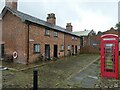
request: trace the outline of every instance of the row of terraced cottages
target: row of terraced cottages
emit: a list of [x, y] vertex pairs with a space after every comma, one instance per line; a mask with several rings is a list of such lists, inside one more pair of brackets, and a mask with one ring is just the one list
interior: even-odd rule
[[[72, 30], [72, 26], [71, 23], [67, 23], [66, 28], [62, 28], [62, 27], [56, 25], [56, 18], [54, 13], [52, 13], [48, 14], [47, 20], [45, 21], [42, 20], [29, 15], [21, 12], [17, 10], [17, 2], [6, 2], [6, 5], [2, 11], [1, 15], [2, 19], [2, 35], [1, 48], [2, 48], [1, 50], [2, 52], [1, 57], [4, 57], [6, 59], [13, 59], [13, 62], [18, 63], [27, 64], [35, 61], [41, 59], [47, 60], [56, 58], [63, 57], [68, 55], [72, 55], [79, 54], [80, 50], [80, 37], [77, 35], [73, 34]], [[11, 57], [13, 56], [14, 58]]]

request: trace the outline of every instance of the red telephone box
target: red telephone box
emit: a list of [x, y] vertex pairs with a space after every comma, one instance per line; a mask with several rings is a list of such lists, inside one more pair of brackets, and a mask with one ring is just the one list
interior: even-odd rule
[[118, 57], [118, 35], [112, 34], [105, 34], [107, 35], [102, 35], [101, 38], [101, 58], [100, 56], [101, 60], [101, 76], [104, 77], [110, 78], [114, 78], [118, 79], [118, 72], [119, 74], [118, 69], [118, 62], [119, 64]]

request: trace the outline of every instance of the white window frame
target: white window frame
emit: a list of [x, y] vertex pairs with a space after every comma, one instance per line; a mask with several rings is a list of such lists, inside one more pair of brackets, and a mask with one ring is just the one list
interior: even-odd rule
[[54, 31], [54, 37], [58, 37], [58, 32]]
[[61, 45], [61, 46], [60, 50], [63, 51], [64, 51], [64, 45]]
[[40, 53], [40, 44], [34, 44], [34, 53]]
[[80, 45], [78, 45], [77, 48], [80, 49]]
[[76, 36], [75, 38], [76, 42], [78, 38]]
[[45, 29], [45, 35], [50, 36], [50, 30], [49, 29]]
[[71, 48], [70, 44], [69, 46], [68, 44], [68, 50], [72, 49]]
[[72, 36], [72, 40], [76, 39], [74, 38], [76, 37]]

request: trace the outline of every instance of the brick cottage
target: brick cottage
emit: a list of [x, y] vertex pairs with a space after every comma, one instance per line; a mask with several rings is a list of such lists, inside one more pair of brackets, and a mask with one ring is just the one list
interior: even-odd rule
[[[17, 1], [13, 0], [6, 0], [6, 5], [2, 11], [1, 15], [2, 19], [1, 21], [2, 23], [2, 35], [1, 52], [3, 53], [0, 55], [6, 59], [10, 59], [10, 57], [11, 57], [13, 61], [13, 62], [18, 63], [26, 64], [34, 62], [37, 60], [41, 59], [44, 60], [57, 58], [69, 55], [79, 54], [80, 50], [80, 36], [73, 34], [72, 30], [72, 26], [71, 23], [67, 23], [66, 28], [62, 28], [62, 27], [56, 25], [56, 18], [54, 13], [52, 13], [48, 14], [47, 20], [45, 21], [21, 12], [17, 10]], [[16, 58], [12, 58], [13, 55]]]

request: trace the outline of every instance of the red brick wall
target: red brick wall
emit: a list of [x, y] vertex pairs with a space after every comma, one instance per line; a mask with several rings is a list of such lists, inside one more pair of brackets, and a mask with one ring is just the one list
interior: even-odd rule
[[[84, 46], [82, 47], [81, 48], [80, 52], [83, 53], [88, 54], [93, 53], [91, 54], [98, 53], [99, 53], [99, 46], [100, 40], [100, 36], [94, 35], [92, 36], [90, 36], [84, 37]], [[95, 44], [96, 44], [96, 45], [95, 46]]]
[[49, 44], [50, 46], [50, 57], [52, 58], [54, 54], [54, 45], [58, 45], [58, 54], [57, 52], [58, 57], [64, 56], [64, 52], [60, 52], [60, 46], [63, 45], [64, 45], [64, 34], [60, 32], [58, 32], [58, 37], [54, 37], [54, 30], [50, 30], [50, 36], [45, 36], [45, 28], [44, 27], [31, 24], [30, 27], [30, 39], [34, 40], [35, 41], [31, 41], [29, 46], [30, 48], [29, 52], [30, 50], [30, 62], [34, 62], [32, 61], [36, 60], [37, 54], [34, 54], [33, 51], [33, 45], [36, 44], [40, 44], [40, 50], [42, 55], [45, 56], [45, 44]]
[[[30, 47], [29, 52], [30, 50], [30, 56], [29, 54], [30, 58], [30, 62], [32, 62], [36, 60], [37, 54], [34, 54], [33, 51], [33, 45], [36, 44], [40, 44], [40, 52], [41, 50], [40, 55], [41, 53], [44, 57], [45, 55], [45, 44], [49, 44], [50, 46], [50, 57], [53, 58], [54, 54], [54, 45], [58, 45], [58, 54], [57, 52], [58, 57], [60, 57], [64, 56], [65, 53], [65, 56], [68, 55], [68, 45], [74, 45], [74, 49], [76, 44], [77, 46], [80, 45], [80, 38], [79, 38], [76, 40], [72, 40], [72, 35], [61, 33], [63, 32], [58, 32], [58, 37], [54, 37], [54, 30], [50, 30], [50, 36], [45, 36], [45, 27], [39, 26], [32, 24], [30, 26], [30, 34], [29, 38], [34, 41], [31, 41], [29, 47]], [[64, 47], [64, 51], [61, 51], [61, 45], [65, 45]], [[65, 43], [63, 42], [65, 41]], [[65, 37], [65, 40], [64, 39]], [[79, 50], [78, 51], [79, 53]]]
[[5, 54], [8, 55], [12, 55], [13, 52], [16, 51], [18, 52], [18, 58], [13, 60], [15, 61], [13, 62], [26, 64], [26, 57], [27, 59], [26, 52], [26, 34], [25, 29], [26, 27], [27, 29], [26, 24], [22, 23], [22, 22], [19, 18], [7, 11], [7, 12], [3, 18], [3, 24], [2, 22], [3, 30], [2, 34], [3, 34], [2, 38], [5, 43]]
[[[69, 55], [68, 46], [69, 44], [71, 48], [70, 49], [71, 54], [72, 52], [72, 45], [74, 45], [74, 55], [75, 53], [75, 46], [81, 45], [80, 44], [80, 38], [78, 36], [76, 41], [75, 38], [73, 41], [72, 39], [72, 35], [66, 34], [65, 35], [65, 55]], [[80, 51], [77, 47], [77, 51], [79, 54]], [[75, 36], [74, 35], [74, 37], [75, 37]]]
[[90, 45], [90, 36], [84, 36], [83, 39], [83, 46], [87, 46]]

